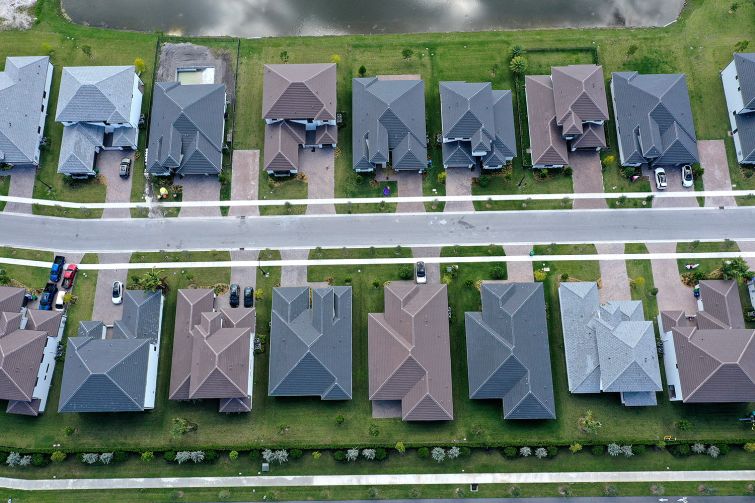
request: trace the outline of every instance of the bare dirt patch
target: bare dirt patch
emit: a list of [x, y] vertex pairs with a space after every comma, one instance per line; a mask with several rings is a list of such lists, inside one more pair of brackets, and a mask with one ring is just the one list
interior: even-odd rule
[[34, 7], [37, 0], [2, 0], [0, 3], [0, 30], [15, 29], [27, 29], [31, 27], [34, 21]]
[[233, 64], [233, 56], [230, 50], [206, 47], [189, 43], [164, 43], [160, 50], [159, 64], [156, 78], [157, 82], [171, 82], [176, 81], [177, 69], [182, 68], [188, 68], [211, 67], [215, 69], [215, 83], [225, 83], [227, 96], [231, 102], [235, 102], [235, 68]]

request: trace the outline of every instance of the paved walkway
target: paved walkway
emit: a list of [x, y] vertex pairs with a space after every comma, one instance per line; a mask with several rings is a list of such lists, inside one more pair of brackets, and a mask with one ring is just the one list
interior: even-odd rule
[[[322, 149], [317, 149], [313, 152], [309, 149], [303, 149], [300, 153], [300, 172], [307, 176], [308, 199], [334, 199], [334, 193], [335, 178], [334, 151], [332, 148], [324, 148]], [[335, 207], [332, 203], [325, 205], [307, 205], [306, 214], [335, 214]]]
[[[569, 153], [569, 163], [572, 169], [572, 175], [573, 189], [575, 193], [599, 193], [604, 191], [603, 184], [602, 168], [599, 153], [595, 151], [575, 151]], [[572, 206], [576, 209], [598, 209], [607, 207], [605, 199], [590, 199], [588, 200], [575, 200]]]
[[[106, 325], [112, 325], [115, 320], [121, 319], [123, 309], [123, 305], [114, 305], [112, 302], [112, 285], [114, 281], [121, 281], [126, 287], [128, 268], [110, 269], [101, 270], [98, 274], [93, 308], [92, 319], [101, 321]], [[99, 262], [102, 264], [125, 264], [129, 262], [131, 253], [114, 253], [112, 254], [99, 254]]]
[[[472, 170], [465, 168], [452, 168], [446, 170], [446, 179], [445, 183], [447, 196], [469, 196], [472, 192], [472, 182], [474, 177], [479, 176], [479, 170]], [[445, 203], [444, 211], [450, 212], [455, 211], [474, 211], [474, 203], [470, 200], [462, 201], [450, 201]]]
[[[731, 190], [731, 180], [724, 140], [699, 140], [698, 145], [700, 157], [700, 164], [704, 169], [703, 178], [704, 188], [707, 190]], [[705, 206], [732, 206], [737, 205], [733, 196], [715, 196], [713, 197], [705, 197]]]
[[[36, 168], [30, 167], [14, 167], [9, 171], [10, 181], [8, 196], [30, 198], [32, 197], [36, 174]], [[3, 210], [7, 212], [24, 213], [32, 214], [32, 204], [8, 202]]]
[[[232, 173], [231, 200], [258, 200], [259, 172], [259, 150], [234, 150], [232, 161]], [[253, 216], [259, 215], [259, 207], [255, 206], [237, 207], [234, 206], [229, 209], [229, 215], [234, 216], [238, 216], [242, 215]]]
[[[682, 283], [676, 259], [651, 259], [654, 284], [658, 290], [657, 299], [659, 310], [682, 310], [689, 314], [695, 313], [697, 309], [696, 302], [691, 289]], [[676, 243], [647, 243], [647, 248], [649, 253], [671, 253], [676, 251]]]
[[[534, 277], [533, 266], [532, 262], [507, 262], [507, 281], [514, 282], [534, 282]], [[504, 252], [508, 257], [515, 256], [528, 256], [533, 247], [530, 245], [504, 245]]]
[[36, 491], [41, 490], [135, 489], [144, 488], [263, 487], [281, 487], [374, 486], [417, 485], [499, 484], [572, 483], [679, 482], [713, 482], [736, 481], [747, 482], [755, 479], [755, 470], [721, 470], [677, 471], [660, 471], [567, 472], [505, 473], [404, 474], [322, 475], [313, 475], [206, 477], [136, 478], [67, 479], [20, 479], [4, 477], [0, 478], [0, 486], [10, 489]]
[[[600, 298], [601, 302], [631, 300], [631, 295], [628, 275], [625, 261], [617, 260], [599, 260], [601, 279]], [[625, 247], [623, 243], [602, 243], [596, 245], [598, 254], [623, 254]]]
[[[220, 197], [220, 182], [218, 176], [191, 175], [183, 178], [178, 177], [174, 177], [174, 184], [181, 185], [183, 189], [182, 201], [219, 201]], [[205, 217], [220, 216], [220, 206], [206, 206], [204, 207], [184, 207], [180, 210], [179, 217]]]
[[[131, 199], [132, 177], [141, 175], [135, 175], [132, 168], [131, 176], [125, 179], [119, 176], [120, 161], [124, 158], [129, 158], [134, 160], [134, 152], [114, 151], [102, 151], [97, 157], [97, 165], [106, 188], [106, 203], [114, 203], [129, 202]], [[103, 218], [130, 218], [130, 210], [127, 208], [107, 208], [103, 210]]]

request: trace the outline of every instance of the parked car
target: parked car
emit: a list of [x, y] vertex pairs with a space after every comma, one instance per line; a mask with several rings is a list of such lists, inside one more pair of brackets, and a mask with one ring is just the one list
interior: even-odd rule
[[56, 311], [64, 311], [65, 309], [65, 296], [67, 292], [63, 290], [59, 290], [55, 298], [54, 307], [55, 312]]
[[62, 289], [71, 289], [74, 283], [78, 270], [78, 266], [75, 264], [68, 264], [63, 274]]
[[58, 293], [58, 288], [55, 282], [48, 282], [41, 296], [39, 306], [40, 310], [45, 310], [49, 311], [52, 310], [56, 297]]
[[114, 281], [112, 287], [112, 303], [116, 305], [120, 305], [123, 301], [123, 286], [122, 282], [118, 281]]
[[123, 158], [120, 163], [119, 172], [119, 176], [125, 179], [129, 177], [130, 175], [131, 166], [132, 162], [130, 158]]
[[667, 187], [667, 177], [664, 168], [655, 168], [655, 178], [656, 186], [658, 190], [665, 190]]
[[684, 165], [682, 168], [682, 183], [683, 187], [688, 188], [693, 187], [694, 183], [694, 177], [692, 167], [689, 165]]
[[253, 307], [254, 297], [253, 299], [254, 293], [254, 289], [251, 287], [247, 287], [244, 289], [243, 296], [243, 304], [245, 308], [249, 308]]
[[65, 256], [55, 256], [50, 271], [49, 281], [55, 283], [59, 281], [64, 269], [65, 263]]
[[235, 308], [239, 307], [240, 293], [240, 289], [239, 285], [234, 283], [230, 285], [230, 297], [229, 301], [230, 303], [230, 307]]
[[415, 267], [415, 279], [417, 284], [427, 284], [426, 270], [424, 262], [418, 261]]

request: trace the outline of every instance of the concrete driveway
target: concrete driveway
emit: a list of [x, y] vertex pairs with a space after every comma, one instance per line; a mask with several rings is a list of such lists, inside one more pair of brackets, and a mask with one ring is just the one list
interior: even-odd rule
[[[175, 177], [174, 184], [183, 186], [182, 201], [216, 201], [220, 199], [220, 184], [218, 176], [191, 175], [183, 178]], [[216, 206], [214, 207], [182, 207], [179, 214], [180, 217], [207, 217], [220, 216], [220, 208]]]
[[[658, 290], [657, 299], [659, 310], [682, 310], [689, 314], [695, 313], [697, 308], [692, 289], [682, 283], [676, 260], [656, 260], [651, 260], [654, 284]], [[676, 243], [647, 243], [647, 248], [649, 253], [671, 253], [676, 251]]]
[[[705, 190], [731, 190], [732, 186], [724, 140], [702, 140], [698, 142], [698, 146], [700, 157], [700, 164], [704, 168], [703, 179]], [[733, 196], [721, 196], [717, 197], [705, 197], [705, 206], [732, 206], [737, 205]]]
[[[601, 302], [631, 300], [631, 295], [628, 275], [625, 261], [617, 261], [599, 260], [601, 279], [600, 298]], [[600, 243], [596, 245], [597, 254], [620, 254], [624, 253], [624, 243]]]
[[[328, 147], [320, 149], [302, 149], [300, 152], [300, 172], [306, 175], [307, 179], [308, 195], [308, 199], [330, 199], [334, 198], [335, 173], [334, 162], [334, 149]], [[331, 204], [326, 205], [310, 205], [307, 207], [306, 214], [335, 214], [335, 206]]]
[[[121, 281], [126, 286], [128, 269], [118, 269], [116, 270], [102, 270], [98, 272], [97, 282], [93, 308], [92, 319], [101, 321], [106, 325], [112, 325], [115, 320], [121, 319], [123, 309], [122, 305], [114, 305], [112, 302], [112, 285], [114, 281]], [[102, 264], [115, 263], [128, 263], [130, 260], [130, 253], [115, 253], [111, 254], [99, 254], [99, 262]]]
[[[472, 182], [474, 177], [479, 176], [479, 169], [472, 170], [464, 168], [452, 168], [446, 170], [446, 196], [469, 196], [472, 192]], [[474, 211], [474, 205], [472, 201], [468, 200], [467, 201], [449, 202], [445, 203], [444, 211], [448, 212], [457, 211]]]
[[[136, 175], [133, 171], [134, 151], [102, 151], [97, 155], [96, 164], [99, 170], [103, 182], [106, 186], [106, 202], [110, 203], [121, 202], [129, 202], [131, 199], [132, 176], [143, 176], [140, 174]], [[103, 210], [103, 218], [130, 218], [130, 210], [127, 208], [107, 208]], [[124, 158], [128, 158], [132, 160], [132, 175], [125, 179], [119, 176], [120, 161]]]
[[[534, 282], [533, 264], [530, 262], [507, 262], [507, 281], [512, 282]], [[504, 245], [504, 251], [507, 256], [524, 256], [528, 255], [532, 249], [532, 245]]]
[[[440, 256], [441, 248], [435, 247], [417, 247], [412, 249], [413, 256], [419, 260], [421, 258], [434, 258]], [[440, 283], [441, 275], [440, 269], [441, 265], [437, 263], [426, 263], [425, 266], [427, 282], [430, 283]]]
[[[578, 193], [602, 193], [604, 190], [603, 185], [602, 166], [600, 160], [600, 154], [596, 151], [575, 151], [569, 153], [569, 163], [572, 169], [573, 192]], [[607, 207], [605, 199], [590, 199], [588, 200], [575, 200], [573, 204], [574, 209], [598, 209]]]
[[[36, 168], [30, 167], [14, 167], [8, 173], [10, 174], [3, 176], [10, 176], [10, 183], [8, 195], [14, 197], [32, 198], [36, 174]], [[32, 214], [32, 206], [29, 204], [7, 202], [5, 206], [4, 212], [23, 213]]]
[[[422, 175], [415, 172], [399, 172], [389, 178], [397, 181], [398, 193], [398, 197], [420, 197], [423, 195], [422, 182]], [[397, 204], [397, 213], [405, 213], [424, 212], [425, 208], [423, 202], [401, 202]]]
[[[695, 197], [691, 196], [688, 198], [661, 198], [653, 200], [653, 208], [659, 208], [690, 207], [700, 207]], [[664, 192], [691, 192], [695, 188], [686, 188], [682, 187], [681, 168], [670, 168], [665, 170], [667, 177], [667, 187]], [[642, 170], [642, 175], [647, 176], [650, 182], [652, 192], [659, 192], [656, 185], [654, 171], [644, 166]]]
[[[259, 150], [234, 150], [232, 160], [232, 175], [231, 200], [258, 200], [259, 173], [259, 158], [260, 154]], [[231, 207], [229, 211], [229, 216], [255, 216], [259, 215], [259, 208], [256, 206], [249, 206], [245, 207]]]

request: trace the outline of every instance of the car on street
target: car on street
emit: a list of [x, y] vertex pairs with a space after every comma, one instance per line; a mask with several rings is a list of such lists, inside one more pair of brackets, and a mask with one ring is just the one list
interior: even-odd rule
[[415, 279], [417, 284], [426, 284], [427, 282], [425, 263], [422, 261], [417, 261], [415, 268]]
[[693, 187], [694, 183], [694, 177], [692, 167], [689, 165], [684, 165], [682, 168], [682, 183], [683, 187], [688, 188]]
[[64, 269], [65, 263], [65, 256], [55, 256], [50, 270], [49, 281], [55, 283], [59, 281]]
[[66, 291], [62, 290], [60, 290], [57, 294], [55, 298], [54, 306], [54, 310], [57, 311], [61, 312], [65, 310], [65, 297], [67, 293]]
[[119, 281], [114, 281], [112, 287], [112, 297], [111, 297], [113, 305], [120, 305], [123, 301], [123, 283]]
[[119, 176], [125, 179], [130, 176], [131, 166], [132, 162], [130, 158], [123, 158], [120, 163], [119, 170]]
[[243, 296], [243, 304], [245, 308], [249, 308], [253, 307], [253, 303], [254, 301], [253, 297], [254, 293], [254, 289], [251, 287], [247, 287], [244, 289]]
[[230, 285], [230, 297], [229, 299], [230, 307], [235, 308], [239, 307], [240, 295], [240, 288], [238, 284], [234, 283]]
[[44, 310], [51, 311], [59, 290], [56, 284], [52, 282], [48, 282], [44, 289], [40, 298], [39, 306], [40, 310]]
[[658, 190], [665, 190], [667, 187], [667, 177], [664, 168], [655, 168], [655, 178], [656, 186]]
[[63, 274], [62, 289], [71, 289], [74, 283], [78, 270], [78, 266], [75, 264], [68, 264]]

